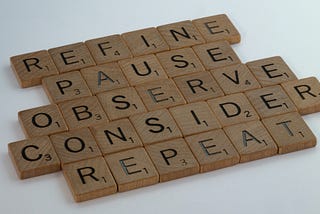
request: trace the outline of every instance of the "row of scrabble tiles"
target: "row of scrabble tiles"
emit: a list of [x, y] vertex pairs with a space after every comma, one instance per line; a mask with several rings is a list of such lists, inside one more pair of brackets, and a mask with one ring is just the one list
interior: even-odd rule
[[55, 48], [24, 54], [11, 57], [11, 65], [22, 88], [41, 84], [41, 78], [48, 76], [63, 73], [97, 65], [113, 62], [134, 57], [188, 47], [209, 42], [213, 42], [225, 40], [232, 44], [240, 42], [240, 34], [225, 14], [196, 19], [192, 21], [184, 21], [161, 26], [155, 28], [153, 27], [125, 33], [121, 35], [115, 35], [99, 38]]

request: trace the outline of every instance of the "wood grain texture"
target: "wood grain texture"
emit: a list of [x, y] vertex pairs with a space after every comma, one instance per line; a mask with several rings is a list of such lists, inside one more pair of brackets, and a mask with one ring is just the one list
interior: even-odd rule
[[99, 102], [98, 101], [97, 97], [93, 96], [90, 97], [82, 98], [74, 100], [63, 102], [58, 105], [67, 124], [70, 130], [82, 128], [105, 122], [108, 122], [108, 119]]
[[97, 96], [103, 108], [107, 114], [110, 119], [113, 120], [124, 118], [133, 115], [145, 112], [147, 111], [145, 106], [142, 101], [134, 87], [128, 87], [126, 88], [118, 89], [98, 94]]
[[151, 28], [147, 28], [139, 30], [123, 33], [121, 36], [125, 41], [129, 47], [134, 56], [139, 56], [154, 53], [160, 52], [164, 51], [169, 50], [169, 47], [160, 34], [156, 28], [152, 27]]
[[165, 80], [161, 80], [143, 84], [136, 86], [136, 89], [138, 93], [145, 105], [148, 110], [151, 111], [166, 108], [184, 104], [186, 103], [182, 95], [174, 83], [172, 79], [167, 79]]
[[164, 182], [184, 177], [192, 175], [199, 173], [199, 165], [186, 143], [183, 138], [172, 140], [147, 146], [146, 147], [146, 151], [147, 151], [155, 166], [158, 171], [160, 178], [160, 182]]
[[268, 157], [276, 155], [278, 150], [277, 146], [271, 136], [261, 122], [262, 121], [250, 121], [252, 122], [243, 123], [230, 126], [224, 128], [224, 130], [239, 153], [240, 155], [240, 162], [246, 162]]
[[137, 57], [130, 59], [126, 59], [119, 61], [119, 64], [124, 74], [128, 80], [131, 86], [133, 86], [144, 83], [148, 82], [155, 81], [167, 78], [167, 74], [166, 74], [157, 58], [153, 55], [148, 55], [144, 56]]
[[157, 142], [163, 141], [180, 137], [183, 137], [176, 123], [172, 117], [167, 109], [160, 110], [134, 115], [129, 118], [132, 123], [137, 131], [142, 140], [145, 145]]
[[296, 107], [285, 92], [280, 85], [276, 85], [274, 86], [264, 87], [264, 88], [252, 90], [245, 93], [248, 98], [262, 119], [263, 118], [283, 114], [295, 111], [297, 111]]
[[176, 49], [185, 47], [189, 47], [193, 45], [201, 44], [205, 42], [201, 35], [191, 21], [188, 20], [169, 24], [156, 27], [165, 40], [171, 49]]
[[198, 45], [192, 47], [195, 52], [204, 66], [206, 70], [210, 70], [222, 67], [241, 63], [240, 59], [238, 57], [230, 45], [227, 41], [217, 41], [219, 42], [215, 42]]
[[10, 57], [11, 66], [18, 81], [20, 87], [24, 88], [33, 86], [42, 84], [41, 83], [42, 78], [49, 76], [58, 74], [58, 71], [54, 63], [49, 54], [46, 50], [39, 51], [28, 53]]
[[50, 104], [52, 105], [47, 105], [25, 110], [18, 112], [18, 116], [20, 124], [27, 138], [30, 138], [52, 134], [67, 131], [68, 129], [64, 119], [58, 108], [56, 104]]
[[210, 131], [206, 132], [189, 136], [185, 138], [185, 139], [197, 160], [200, 166], [200, 172], [202, 173], [223, 168], [231, 166], [237, 164], [240, 160], [240, 156], [222, 129], [217, 129]]
[[24, 179], [42, 175], [55, 172], [60, 170], [60, 161], [54, 149], [51, 144], [50, 140], [48, 136], [42, 136], [34, 138], [15, 142], [8, 144], [8, 152], [11, 159], [16, 170], [17, 174], [20, 179]]
[[260, 84], [259, 83], [251, 72], [247, 67], [245, 64], [235, 64], [237, 65], [226, 66], [228, 67], [219, 68], [212, 70], [211, 69], [211, 73], [218, 83], [219, 85], [222, 89], [225, 94], [231, 94], [243, 92], [254, 89], [261, 88]]
[[123, 88], [128, 86], [129, 84], [117, 63], [107, 63], [109, 64], [100, 65], [87, 68], [81, 69], [81, 73], [92, 93], [92, 94], [96, 95], [95, 94], [120, 88]]
[[104, 156], [110, 168], [118, 186], [118, 191], [121, 192], [143, 187], [155, 184], [159, 182], [159, 177], [158, 173], [149, 157], [144, 148], [137, 148], [128, 150], [121, 152], [108, 155]]
[[177, 123], [180, 129], [184, 136], [190, 135], [202, 132], [208, 131], [208, 130], [221, 128], [221, 126], [216, 117], [211, 110], [206, 102], [198, 102], [196, 103], [188, 104], [175, 107], [169, 109], [170, 112], [173, 117]]
[[85, 43], [89, 50], [95, 61], [98, 65], [101, 64], [108, 63], [132, 57], [132, 55], [129, 49], [125, 43], [122, 39], [120, 35], [111, 35], [105, 37], [97, 38], [85, 41]]
[[156, 54], [156, 56], [159, 60], [164, 69], [170, 78], [171, 77], [181, 76], [183, 75], [197, 72], [202, 71], [204, 71], [204, 68], [200, 61], [192, 49], [193, 48], [185, 48], [181, 49], [173, 50]]
[[178, 77], [173, 78], [174, 81], [188, 103], [199, 101], [202, 101], [210, 99], [219, 97], [224, 96], [224, 94], [218, 84], [209, 72], [200, 72], [198, 73], [197, 73], [185, 75]]
[[51, 103], [58, 103], [83, 97], [91, 96], [91, 93], [89, 89], [79, 71], [74, 71], [72, 72], [65, 73], [58, 75], [51, 76], [49, 77], [43, 78], [42, 83], [44, 89]]
[[273, 85], [279, 84], [284, 82], [292, 80], [296, 80], [297, 78], [295, 75], [285, 62], [280, 56], [273, 56], [275, 57], [265, 58], [245, 63], [252, 72], [263, 87]]
[[50, 49], [48, 51], [52, 58], [60, 73], [62, 73], [81, 69], [82, 68], [93, 66], [95, 65], [95, 62], [92, 57], [88, 49], [84, 43], [82, 42], [78, 42], [80, 43], [76, 43], [63, 46]]
[[55, 134], [50, 136], [51, 141], [60, 160], [62, 165], [86, 159], [97, 157], [102, 155], [98, 146], [93, 136], [88, 128], [81, 128], [83, 129], [73, 130], [66, 132]]
[[246, 97], [243, 93], [237, 93], [239, 94], [234, 94], [214, 99], [209, 100], [207, 101], [209, 105], [218, 119], [220, 123], [223, 127], [225, 126], [229, 126], [234, 124], [248, 122], [248, 121], [259, 120], [259, 117], [257, 113]]
[[297, 108], [300, 114], [304, 115], [313, 113], [318, 112], [320, 111], [320, 84], [318, 79], [314, 77], [308, 77], [310, 78], [305, 78], [303, 79], [286, 82], [281, 84], [284, 89], [291, 99]]
[[272, 136], [279, 148], [279, 153], [282, 154], [296, 151], [316, 146], [316, 138], [310, 129], [299, 114], [296, 111], [291, 113], [285, 114], [272, 117], [264, 119], [262, 121]]
[[241, 38], [240, 34], [236, 28], [232, 23], [226, 14], [219, 14], [221, 15], [216, 15], [192, 20], [192, 23], [195, 25], [202, 35], [207, 42], [213, 42], [221, 40], [227, 40], [230, 44], [239, 43], [241, 39]]
[[89, 200], [108, 195], [112, 194], [117, 192], [117, 185], [105, 161], [101, 156], [96, 158], [83, 160], [78, 162], [68, 164], [63, 166], [63, 173], [71, 191], [75, 201], [80, 202]]
[[122, 119], [90, 127], [93, 134], [103, 154], [108, 154], [143, 146], [142, 145], [142, 142], [135, 129], [129, 120], [130, 119]]

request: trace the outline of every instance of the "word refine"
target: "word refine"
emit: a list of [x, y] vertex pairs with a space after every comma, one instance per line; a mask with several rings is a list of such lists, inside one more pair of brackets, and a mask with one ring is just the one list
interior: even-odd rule
[[24, 179], [62, 170], [75, 200], [79, 202], [200, 173], [211, 171], [241, 163], [309, 148], [316, 145], [316, 138], [301, 116], [320, 111], [320, 82], [314, 77], [298, 79], [281, 57], [276, 56], [244, 63], [243, 64], [230, 45], [240, 42], [240, 34], [226, 15], [217, 15], [189, 21], [185, 21], [94, 39], [87, 41], [11, 57], [12, 68], [21, 87], [29, 87], [42, 84], [51, 104], [18, 112], [19, 120], [27, 139], [8, 144], [9, 154], [20, 178]]

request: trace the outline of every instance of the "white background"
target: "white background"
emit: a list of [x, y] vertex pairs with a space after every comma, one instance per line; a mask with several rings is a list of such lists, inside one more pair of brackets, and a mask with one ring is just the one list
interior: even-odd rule
[[[190, 0], [126, 1], [69, 1], [65, 0], [45, 1], [27, 0], [29, 1], [1, 0], [0, 5], [0, 115], [0, 213], [106, 213], [218, 213], [270, 214], [275, 213], [320, 214], [320, 146], [307, 150], [237, 165], [229, 168], [189, 177], [123, 193], [105, 197], [82, 203], [75, 203], [61, 172], [24, 180], [18, 179], [7, 153], [7, 143], [25, 138], [17, 120], [18, 111], [50, 103], [40, 86], [26, 89], [20, 89], [10, 68], [9, 57], [15, 55], [49, 48], [103, 36], [190, 19], [225, 13], [227, 13], [242, 35], [241, 43], [233, 46], [243, 62], [275, 55], [282, 56], [299, 78], [315, 76], [320, 80], [319, 45], [320, 27], [320, 5], [318, 0], [297, 1], [293, 0], [277, 0], [259, 1], [255, 0], [229, 1]], [[303, 117], [319, 140], [320, 112]]]

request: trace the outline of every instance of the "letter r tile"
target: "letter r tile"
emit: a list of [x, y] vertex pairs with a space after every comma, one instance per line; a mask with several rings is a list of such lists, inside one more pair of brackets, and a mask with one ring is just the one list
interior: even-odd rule
[[110, 167], [112, 173], [118, 186], [118, 191], [122, 192], [138, 188], [155, 184], [159, 182], [159, 177], [158, 173], [149, 157], [144, 148], [138, 148], [134, 149], [128, 150], [108, 155], [105, 156], [105, 160]]

